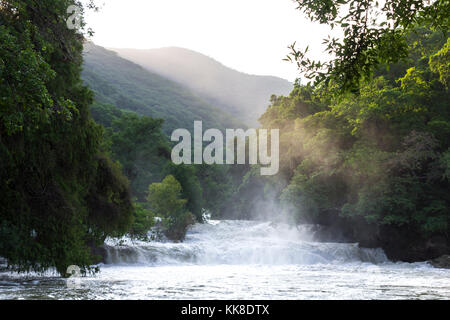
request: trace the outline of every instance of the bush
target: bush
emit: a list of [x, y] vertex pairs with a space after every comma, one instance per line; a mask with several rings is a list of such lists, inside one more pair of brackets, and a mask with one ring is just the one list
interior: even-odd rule
[[181, 199], [182, 189], [181, 184], [176, 180], [174, 176], [169, 175], [160, 183], [154, 183], [149, 186], [149, 192], [147, 198], [150, 207], [155, 216], [157, 216], [163, 219], [163, 232], [170, 240], [180, 241], [184, 239], [188, 226], [195, 222], [195, 217], [186, 209], [187, 199]]

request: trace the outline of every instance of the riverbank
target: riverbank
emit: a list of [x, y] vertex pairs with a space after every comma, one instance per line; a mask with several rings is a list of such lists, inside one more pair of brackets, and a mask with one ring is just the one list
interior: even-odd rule
[[[315, 240], [323, 242], [357, 242], [363, 248], [382, 248], [389, 260], [394, 261], [407, 262], [411, 263], [416, 262], [433, 261], [450, 254], [450, 242], [443, 236], [438, 236], [426, 237], [422, 233], [406, 228], [369, 224], [363, 220], [339, 218], [334, 218], [317, 225], [315, 233]], [[444, 263], [446, 259], [442, 258], [440, 263], [435, 263], [435, 265], [445, 265], [450, 268], [450, 263]]]

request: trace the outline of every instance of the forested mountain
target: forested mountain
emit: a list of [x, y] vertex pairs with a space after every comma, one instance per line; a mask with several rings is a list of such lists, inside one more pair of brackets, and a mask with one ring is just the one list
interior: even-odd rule
[[121, 58], [114, 52], [105, 49], [92, 43], [85, 44], [84, 63], [82, 77], [86, 84], [94, 91], [96, 102], [113, 105], [122, 110], [132, 111], [141, 115], [164, 119], [164, 124], [163, 128], [166, 133], [171, 133], [174, 129], [181, 128], [190, 129], [193, 125], [194, 120], [203, 120], [205, 127], [220, 128], [240, 128], [245, 126], [227, 112], [215, 107], [194, 94], [188, 89], [181, 85], [149, 71], [134, 63]]
[[258, 126], [257, 119], [263, 114], [270, 102], [271, 95], [287, 95], [294, 86], [286, 80], [271, 76], [259, 76], [242, 73], [229, 68], [209, 57], [191, 50], [174, 47], [166, 48], [146, 50], [128, 49], [112, 49], [120, 54], [119, 55], [144, 67], [151, 71], [182, 84], [195, 92], [210, 103], [236, 116], [250, 126]]
[[[226, 205], [227, 196], [233, 188], [227, 166], [187, 165], [175, 166], [170, 160], [170, 133], [177, 128], [186, 128], [191, 131], [194, 120], [203, 120], [204, 126], [222, 129], [229, 128], [244, 128], [245, 125], [231, 116], [226, 112], [215, 108], [179, 84], [150, 72], [131, 62], [119, 57], [113, 52], [88, 42], [85, 46], [83, 79], [95, 93], [95, 99], [90, 111], [94, 120], [105, 127], [106, 141], [103, 146], [113, 160], [119, 162], [123, 172], [130, 181], [130, 191], [136, 207], [134, 211], [134, 223], [131, 230], [132, 234], [145, 234], [149, 227], [149, 217], [153, 215], [146, 198], [151, 184], [160, 182], [168, 175], [175, 177], [182, 187], [181, 196], [187, 201], [186, 208], [201, 222], [203, 208], [218, 214]], [[186, 228], [182, 222], [181, 229]], [[182, 233], [176, 236], [182, 237]]]

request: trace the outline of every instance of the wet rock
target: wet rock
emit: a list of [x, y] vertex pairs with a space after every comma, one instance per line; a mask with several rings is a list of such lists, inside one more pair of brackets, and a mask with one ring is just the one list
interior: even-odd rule
[[105, 247], [106, 246], [91, 246], [90, 249], [91, 249], [91, 253], [94, 258], [94, 259], [93, 263], [95, 264], [102, 263], [106, 263], [107, 251]]
[[450, 254], [450, 240], [443, 236], [438, 236], [428, 237], [419, 230], [410, 229], [397, 226], [369, 224], [364, 219], [352, 218], [351, 220], [340, 217], [333, 217], [333, 213], [322, 216], [321, 220], [313, 221], [319, 224], [314, 233], [315, 240], [321, 242], [352, 242], [359, 243], [361, 248], [382, 248], [390, 261], [417, 262], [428, 261], [446, 255]]
[[432, 265], [437, 268], [441, 268], [450, 269], [450, 255], [444, 255], [440, 257], [429, 261], [431, 264]]
[[446, 238], [439, 236], [435, 236], [427, 239], [422, 233], [405, 229], [392, 227], [385, 227], [380, 237], [382, 239], [381, 246], [391, 260], [396, 261], [414, 262], [431, 260], [447, 254], [450, 252], [450, 248]]

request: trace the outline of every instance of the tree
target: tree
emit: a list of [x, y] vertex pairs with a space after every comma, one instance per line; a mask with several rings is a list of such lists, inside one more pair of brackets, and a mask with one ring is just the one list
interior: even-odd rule
[[383, 247], [390, 258], [411, 261], [431, 259], [443, 254], [450, 248], [450, 204], [448, 194], [450, 193], [448, 152], [450, 145], [450, 111], [448, 107], [449, 95], [447, 80], [447, 57], [448, 40], [442, 33], [420, 26], [408, 35], [408, 59], [390, 65], [388, 69], [378, 69], [369, 83], [362, 83], [358, 92], [339, 96], [334, 95], [335, 85], [325, 86], [297, 85], [288, 97], [272, 98], [272, 104], [261, 118], [263, 127], [281, 127], [280, 150], [282, 172], [286, 172], [288, 182], [280, 193], [280, 201], [286, 211], [298, 222], [316, 223], [330, 226], [346, 235], [348, 241], [357, 241], [364, 245]]
[[118, 168], [100, 151], [104, 130], [89, 117], [89, 106], [92, 101], [92, 92], [83, 85], [80, 77], [82, 61], [83, 36], [67, 28], [67, 8], [79, 2], [67, 0], [1, 0], [0, 5], [0, 179], [0, 255], [6, 258], [10, 267], [20, 271], [42, 271], [53, 267], [64, 276], [68, 265], [77, 265], [86, 271], [94, 261], [90, 246], [101, 243], [107, 235], [123, 234], [131, 222], [132, 207], [127, 181]]
[[182, 197], [187, 199], [187, 209], [196, 217], [198, 221], [202, 221], [202, 212], [204, 199], [203, 195], [203, 191], [201, 185], [197, 176], [197, 170], [195, 165], [176, 165], [171, 162], [169, 162], [167, 167], [165, 168], [164, 172], [169, 175], [173, 175], [176, 179], [181, 184], [182, 188]]
[[407, 35], [419, 25], [425, 25], [434, 30], [439, 30], [447, 36], [449, 25], [450, 0], [437, 0], [433, 1], [423, 0], [388, 0], [384, 1], [358, 0], [296, 0], [299, 9], [303, 12], [313, 21], [329, 25], [331, 29], [340, 28], [343, 36], [324, 39], [326, 46], [326, 53], [333, 57], [329, 62], [314, 61], [307, 57], [308, 47], [304, 50], [297, 50], [295, 42], [291, 47], [291, 53], [285, 60], [295, 61], [300, 71], [309, 79], [314, 79], [316, 84], [334, 85], [337, 93], [359, 90], [361, 81], [370, 81], [374, 71], [379, 67], [395, 63], [408, 57]]
[[169, 175], [160, 183], [154, 183], [149, 186], [149, 192], [147, 198], [155, 214], [161, 217], [168, 217], [174, 214], [178, 213], [184, 209], [187, 202], [188, 201], [184, 199], [180, 199], [181, 194], [182, 190], [180, 183], [176, 180], [174, 176]]
[[194, 219], [192, 215], [186, 209], [187, 199], [181, 199], [182, 189], [181, 185], [173, 175], [169, 175], [160, 183], [154, 183], [150, 185], [147, 199], [150, 207], [155, 216], [159, 217], [164, 219], [165, 227], [164, 232], [169, 239], [176, 240], [181, 240], [184, 238], [188, 225], [193, 223]]
[[[107, 140], [104, 144], [104, 149], [109, 151], [113, 159], [120, 162], [124, 172], [130, 181], [131, 192], [136, 201], [145, 202], [145, 198], [148, 191], [148, 185], [154, 182], [161, 181], [166, 175], [173, 175], [180, 183], [182, 187], [182, 198], [189, 200], [185, 206], [195, 216], [198, 221], [202, 221], [202, 213], [206, 209], [218, 218], [229, 205], [229, 200], [233, 189], [233, 182], [230, 176], [236, 167], [200, 165], [174, 165], [170, 158], [170, 140], [162, 131], [163, 120], [144, 116], [139, 116], [131, 112], [120, 110], [112, 105], [96, 103], [92, 106], [94, 119], [106, 126]], [[244, 174], [236, 172], [235, 176], [241, 179]]]
[[111, 153], [113, 158], [122, 164], [124, 173], [131, 180], [131, 190], [133, 195], [140, 201], [145, 200], [145, 196], [149, 184], [161, 180], [164, 176], [162, 172], [164, 168], [170, 160], [170, 153], [168, 140], [162, 131], [163, 120], [149, 117], [141, 117], [135, 114], [129, 114], [125, 113], [117, 120], [113, 121], [109, 136], [111, 143]]
[[448, 89], [450, 82], [450, 37], [447, 42], [443, 48], [438, 52], [430, 58], [430, 67], [433, 72], [440, 74], [440, 80]]

